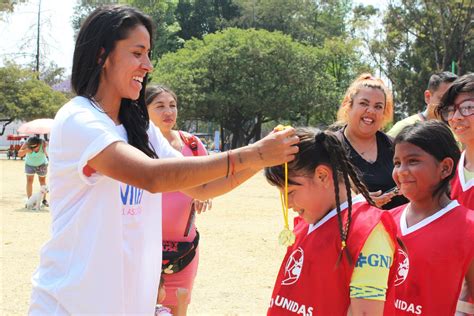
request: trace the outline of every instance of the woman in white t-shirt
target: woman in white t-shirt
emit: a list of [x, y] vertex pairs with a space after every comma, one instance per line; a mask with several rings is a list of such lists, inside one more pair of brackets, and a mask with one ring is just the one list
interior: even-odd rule
[[84, 22], [78, 35], [74, 54], [71, 82], [77, 96], [61, 108], [56, 115], [49, 146], [50, 162], [50, 201], [52, 220], [51, 238], [41, 250], [40, 265], [33, 277], [33, 288], [29, 315], [63, 315], [74, 314], [91, 315], [116, 314], [153, 315], [160, 274], [161, 252], [161, 194], [153, 194], [159, 192], [180, 190], [191, 196], [203, 200], [224, 192], [223, 188], [204, 189], [203, 184], [224, 177], [246, 175], [267, 166], [280, 164], [293, 158], [298, 149], [294, 146], [298, 141], [293, 129], [273, 133], [252, 145], [227, 152], [203, 157], [184, 158], [172, 148], [156, 127], [150, 123], [144, 100], [144, 90], [148, 74], [153, 69], [149, 57], [152, 35], [151, 19], [133, 8], [120, 6], [104, 6], [94, 11]]

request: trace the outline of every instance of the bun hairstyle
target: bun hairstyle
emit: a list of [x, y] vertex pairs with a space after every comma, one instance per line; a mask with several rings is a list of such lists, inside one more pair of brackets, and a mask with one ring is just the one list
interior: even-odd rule
[[348, 110], [352, 107], [354, 98], [359, 92], [363, 88], [368, 88], [379, 89], [384, 93], [385, 97], [385, 104], [383, 117], [382, 127], [384, 127], [393, 120], [393, 96], [391, 91], [380, 78], [373, 77], [370, 73], [364, 73], [359, 76], [349, 87], [346, 92], [340, 107], [337, 113], [337, 125], [345, 125], [348, 120]]
[[[288, 183], [294, 185], [298, 185], [298, 183], [291, 181], [292, 177], [298, 176], [313, 175], [316, 167], [322, 164], [329, 166], [332, 170], [335, 194], [336, 205], [341, 241], [341, 251], [338, 262], [342, 257], [344, 249], [350, 263], [352, 260], [346, 246], [350, 229], [352, 217], [352, 194], [351, 189], [353, 185], [355, 190], [360, 192], [370, 204], [375, 205], [369, 194], [368, 190], [361, 180], [348, 158], [345, 148], [333, 132], [310, 128], [296, 128], [296, 134], [300, 140], [298, 145], [299, 150], [294, 160], [288, 163]], [[285, 177], [283, 165], [265, 168], [265, 175], [269, 183], [278, 187], [284, 187], [285, 183]], [[348, 214], [346, 223], [343, 223], [343, 219], [341, 214], [339, 185], [342, 181], [345, 185], [348, 202]]]

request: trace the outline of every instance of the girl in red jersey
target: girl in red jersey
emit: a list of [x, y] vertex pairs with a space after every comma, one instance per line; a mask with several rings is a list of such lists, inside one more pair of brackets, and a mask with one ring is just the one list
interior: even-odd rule
[[395, 219], [401, 238], [408, 252], [399, 251], [397, 277], [395, 283], [395, 304], [397, 315], [454, 315], [456, 310], [470, 312], [462, 308], [466, 303], [457, 304], [464, 278], [466, 278], [468, 289], [474, 289], [474, 212], [461, 205], [455, 200], [451, 200], [449, 194], [450, 180], [454, 177], [460, 154], [456, 141], [446, 124], [432, 120], [405, 127], [394, 140], [395, 149], [393, 177], [402, 194], [411, 201], [406, 205], [398, 207], [390, 211]]
[[[295, 243], [289, 247], [283, 261], [274, 287], [268, 315], [345, 315], [350, 311], [354, 315], [382, 315], [384, 308], [393, 308], [392, 295], [387, 291], [395, 273], [393, 259], [396, 248], [396, 227], [390, 215], [374, 207], [368, 192], [349, 161], [342, 145], [335, 134], [328, 131], [298, 128], [296, 133], [300, 139], [299, 150], [294, 161], [288, 164], [288, 206], [300, 215], [295, 220], [294, 231], [296, 235]], [[285, 173], [282, 165], [265, 169], [265, 174], [268, 181], [283, 191], [285, 186]], [[362, 195], [352, 197], [351, 181]]]
[[451, 198], [456, 199], [463, 205], [474, 210], [474, 115], [474, 72], [463, 76], [454, 81], [452, 85], [444, 95], [437, 109], [438, 116], [448, 123], [460, 142], [464, 143], [465, 149], [461, 155], [456, 174], [452, 182]]

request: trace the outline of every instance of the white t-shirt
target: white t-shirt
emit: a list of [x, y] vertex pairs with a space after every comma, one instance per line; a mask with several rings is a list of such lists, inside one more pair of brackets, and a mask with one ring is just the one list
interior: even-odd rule
[[[41, 250], [40, 265], [33, 277], [33, 290], [30, 315], [81, 314], [153, 315], [161, 269], [162, 238], [161, 233], [161, 194], [152, 194], [97, 173], [87, 176], [82, 172], [87, 162], [112, 143], [120, 141], [127, 142], [126, 131], [122, 125], [118, 126], [105, 114], [94, 108], [88, 98], [76, 97], [60, 109], [56, 115], [49, 145], [50, 165], [50, 200], [52, 220], [52, 237]], [[148, 133], [152, 145], [160, 158], [182, 156], [169, 145], [158, 129], [150, 122]]]

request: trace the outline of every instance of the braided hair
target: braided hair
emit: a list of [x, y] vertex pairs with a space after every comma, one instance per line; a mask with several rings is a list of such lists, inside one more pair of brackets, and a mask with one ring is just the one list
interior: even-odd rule
[[[335, 194], [336, 205], [341, 243], [341, 251], [338, 260], [338, 264], [342, 257], [344, 251], [349, 262], [352, 263], [352, 259], [346, 246], [350, 230], [352, 215], [352, 187], [363, 195], [370, 205], [375, 205], [369, 194], [368, 190], [358, 175], [349, 159], [344, 146], [333, 132], [310, 128], [296, 128], [296, 134], [300, 140], [298, 145], [299, 150], [294, 160], [288, 163], [288, 183], [294, 185], [299, 185], [290, 179], [295, 176], [312, 175], [316, 167], [322, 164], [329, 166], [332, 170]], [[285, 183], [285, 177], [283, 165], [265, 168], [265, 176], [270, 184], [280, 187], [284, 187]], [[347, 222], [344, 224], [341, 213], [339, 185], [342, 181], [345, 186], [347, 195], [348, 207]]]

